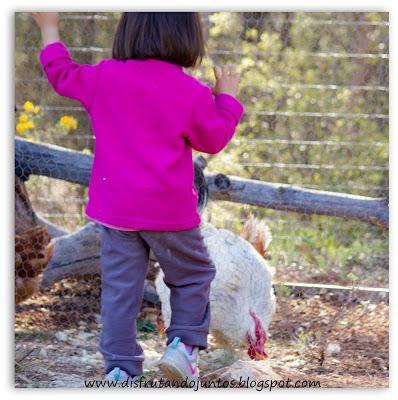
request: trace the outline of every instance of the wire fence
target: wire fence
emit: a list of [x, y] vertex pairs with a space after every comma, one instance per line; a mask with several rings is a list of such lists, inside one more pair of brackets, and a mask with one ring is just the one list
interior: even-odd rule
[[[267, 182], [290, 184], [309, 189], [344, 193], [388, 200], [389, 178], [389, 15], [381, 12], [326, 13], [202, 12], [209, 54], [198, 69], [185, 71], [209, 84], [213, 82], [211, 67], [215, 64], [235, 64], [241, 73], [239, 99], [245, 104], [246, 112], [233, 139], [223, 152], [214, 156], [203, 155], [207, 162], [207, 172], [219, 173]], [[201, 218], [219, 228], [227, 228], [240, 235], [250, 215], [266, 222], [272, 234], [272, 241], [267, 252], [268, 263], [276, 267], [276, 281], [338, 283], [349, 286], [353, 283], [378, 287], [388, 287], [388, 231], [377, 226], [340, 217], [315, 215], [311, 211], [296, 213], [222, 201], [210, 200]], [[15, 19], [15, 103], [16, 135], [29, 140], [57, 145], [89, 154], [94, 152], [94, 140], [85, 110], [77, 103], [54, 94], [38, 64], [38, 53], [41, 46], [39, 33], [28, 13], [17, 13]], [[68, 232], [74, 232], [88, 222], [84, 214], [88, 190], [84, 186], [42, 176], [31, 176], [25, 184], [34, 209], [39, 215]], [[112, 39], [119, 13], [63, 13], [61, 19], [61, 36], [76, 61], [83, 63], [95, 63], [110, 55]], [[53, 292], [68, 296], [69, 288], [54, 286]], [[52, 306], [59, 324], [62, 313], [59, 308]], [[70, 302], [69, 311], [74, 311], [79, 304]], [[93, 316], [98, 315], [98, 307], [94, 306]], [[35, 316], [35, 325], [42, 318]]]
[[[363, 195], [388, 197], [388, 15], [377, 13], [322, 14], [276, 13], [210, 13], [204, 17], [209, 36], [209, 59], [195, 75], [210, 83], [209, 64], [214, 63], [233, 62], [239, 65], [243, 75], [240, 98], [246, 104], [247, 112], [238, 132], [225, 153], [210, 160], [210, 170], [234, 173], [268, 181], [297, 184], [309, 188], [340, 191]], [[25, 112], [26, 100], [40, 106], [40, 112], [35, 116], [35, 128], [18, 132], [21, 136], [80, 150], [92, 151], [94, 145], [86, 115], [82, 107], [54, 95], [37, 63], [37, 54], [40, 48], [39, 36], [27, 14], [17, 14], [16, 59], [16, 99], [17, 119]], [[118, 15], [65, 15], [62, 22], [67, 29], [63, 29], [64, 38], [76, 59], [82, 62], [95, 62], [109, 54], [114, 27]], [[72, 231], [85, 222], [81, 206], [85, 201], [84, 191], [62, 182], [55, 183], [40, 177], [28, 184], [35, 207], [43, 216]], [[333, 220], [329, 225], [323, 218], [307, 215], [298, 217], [289, 213], [256, 210], [249, 207], [249, 211], [266, 220], [276, 232], [281, 224], [300, 229], [307, 224], [325, 232], [327, 226], [335, 233], [342, 234], [344, 240], [352, 239], [353, 224], [342, 220]], [[247, 218], [245, 210], [237, 210], [230, 216], [229, 207], [208, 214], [221, 225], [238, 231], [239, 225]], [[361, 234], [376, 233], [382, 242], [386, 243], [386, 235], [367, 226], [361, 226]], [[303, 238], [285, 231], [275, 235], [273, 240]], [[64, 115], [77, 120], [78, 125], [75, 130], [68, 119], [63, 123], [59, 122]], [[74, 212], [70, 212], [70, 204], [76, 205]], [[367, 241], [363, 244], [374, 251]]]

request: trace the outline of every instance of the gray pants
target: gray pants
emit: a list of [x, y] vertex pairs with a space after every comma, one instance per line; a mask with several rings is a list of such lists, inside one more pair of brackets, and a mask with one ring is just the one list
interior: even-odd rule
[[167, 345], [178, 335], [184, 343], [197, 346], [201, 349], [206, 348], [210, 319], [210, 305], [209, 298], [211, 281], [215, 278], [216, 269], [209, 256], [199, 228], [173, 232], [151, 231], [121, 231], [102, 226], [101, 235], [101, 253], [102, 281], [101, 304], [102, 330], [99, 348], [105, 359], [105, 374], [117, 366], [132, 375], [142, 374], [144, 356], [142, 348], [136, 341], [136, 317], [140, 310], [143, 298], [144, 284], [149, 265], [149, 252], [151, 248], [164, 272], [164, 281], [170, 290], [170, 304], [172, 312], [170, 326], [166, 329]]

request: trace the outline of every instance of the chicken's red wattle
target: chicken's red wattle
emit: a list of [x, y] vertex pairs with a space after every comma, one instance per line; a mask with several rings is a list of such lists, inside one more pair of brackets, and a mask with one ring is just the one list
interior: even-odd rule
[[268, 339], [267, 333], [262, 326], [261, 322], [252, 310], [250, 308], [249, 312], [255, 323], [255, 337], [254, 339], [248, 330], [246, 333], [246, 338], [249, 344], [248, 348], [247, 353], [251, 359], [256, 360], [262, 360], [267, 359], [268, 355], [265, 350], [265, 345]]

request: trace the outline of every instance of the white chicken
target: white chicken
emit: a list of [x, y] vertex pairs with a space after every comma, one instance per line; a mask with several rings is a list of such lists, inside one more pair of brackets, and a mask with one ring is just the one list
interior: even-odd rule
[[[267, 330], [275, 310], [275, 298], [272, 283], [273, 270], [252, 244], [247, 241], [242, 237], [237, 235], [226, 229], [218, 229], [207, 223], [202, 223], [201, 228], [202, 234], [210, 256], [215, 264], [217, 272], [211, 286], [210, 300], [211, 304], [211, 317], [210, 332], [220, 346], [236, 348], [247, 347], [247, 331], [255, 337], [255, 322], [252, 315], [254, 312], [265, 331]], [[156, 289], [161, 302], [163, 320], [165, 327], [169, 326], [171, 314], [169, 299], [170, 292], [163, 280], [164, 274], [160, 269], [155, 281]], [[243, 229], [242, 235], [249, 229], [253, 231], [254, 226], [253, 221]], [[269, 234], [264, 242], [268, 246], [271, 239]], [[248, 235], [258, 241], [255, 234]]]

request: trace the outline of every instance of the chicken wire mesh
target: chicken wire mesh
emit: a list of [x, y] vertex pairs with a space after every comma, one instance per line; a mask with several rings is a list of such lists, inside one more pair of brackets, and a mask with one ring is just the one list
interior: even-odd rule
[[[207, 165], [205, 171], [276, 183], [294, 184], [304, 188], [388, 199], [389, 57], [389, 14], [376, 12], [330, 13], [202, 12], [208, 47], [208, 56], [196, 71], [187, 71], [210, 85], [213, 81], [211, 68], [213, 64], [235, 63], [242, 76], [238, 98], [245, 104], [246, 111], [233, 139], [223, 152], [214, 156], [201, 154]], [[253, 243], [276, 269], [275, 280], [378, 286], [388, 286], [388, 231], [377, 225], [331, 215], [316, 215], [312, 208], [296, 214], [281, 207], [277, 210], [207, 199], [204, 179], [197, 175], [197, 184], [202, 194], [202, 219], [217, 227], [229, 229], [248, 238], [252, 237], [250, 230], [266, 232], [263, 246]], [[87, 186], [77, 183], [81, 177], [71, 168], [68, 181], [50, 178], [39, 172], [25, 175], [16, 157], [16, 276], [17, 324], [21, 331], [28, 326], [42, 324], [49, 329], [69, 328], [74, 323], [98, 325], [100, 282], [98, 274], [89, 269], [78, 270], [85, 261], [75, 260], [80, 265], [69, 275], [51, 281], [51, 285], [37, 292], [43, 278], [42, 273], [55, 253], [51, 237], [75, 232], [89, 223], [83, 212], [87, 197]], [[88, 117], [80, 104], [56, 95], [50, 87], [38, 63], [38, 54], [41, 45], [39, 32], [28, 13], [15, 13], [15, 118], [16, 136], [29, 141], [55, 145], [82, 152], [85, 157], [93, 154], [94, 142]], [[86, 13], [62, 13], [60, 24], [61, 38], [68, 46], [73, 58], [80, 63], [95, 63], [110, 55], [113, 35], [119, 13]], [[45, 150], [36, 163], [46, 171], [57, 168]], [[262, 221], [252, 226], [245, 224], [251, 215]], [[37, 224], [44, 220], [52, 224], [49, 231]]]

